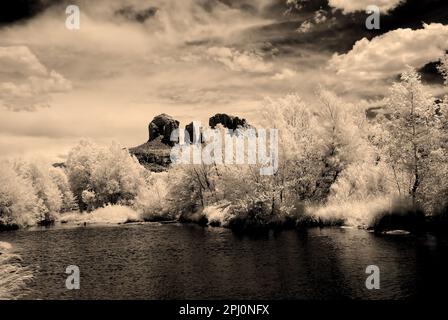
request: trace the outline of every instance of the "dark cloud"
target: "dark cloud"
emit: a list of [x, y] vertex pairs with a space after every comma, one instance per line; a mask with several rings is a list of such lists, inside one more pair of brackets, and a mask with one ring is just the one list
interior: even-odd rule
[[[236, 0], [219, 0], [218, 2], [219, 2], [233, 9], [237, 9], [252, 14], [256, 15], [258, 11], [257, 9], [253, 4], [246, 1]], [[204, 7], [211, 11], [213, 10], [213, 2], [217, 2], [216, 1], [206, 1]]]
[[369, 31], [365, 29], [364, 20], [351, 15], [347, 17], [340, 12], [325, 11], [325, 22], [311, 24], [310, 29], [305, 32], [300, 32], [299, 29], [304, 23], [313, 19], [315, 12], [300, 15], [296, 14], [288, 16], [288, 19], [284, 19], [265, 26], [252, 28], [247, 30], [242, 33], [242, 37], [247, 40], [247, 43], [254, 44], [255, 40], [262, 49], [267, 42], [277, 49], [279, 54], [297, 54], [297, 49], [303, 50], [336, 52], [341, 53], [349, 51], [358, 40], [364, 37], [369, 37]]
[[438, 70], [438, 66], [441, 65], [439, 61], [435, 62], [431, 62], [427, 64], [418, 70], [422, 77], [422, 81], [426, 83], [443, 85], [444, 81], [443, 77]]
[[141, 10], [139, 10], [130, 5], [124, 7], [120, 9], [115, 12], [116, 15], [122, 16], [129, 20], [134, 21], [136, 21], [140, 23], [144, 23], [144, 22], [157, 14], [158, 8], [154, 7], [149, 7], [145, 9]]
[[57, 0], [2, 0], [0, 3], [0, 26], [13, 23], [24, 21], [33, 17], [44, 11], [49, 7], [54, 4], [64, 2]]
[[[423, 23], [448, 23], [448, 1], [444, 0], [407, 0], [387, 14], [381, 14], [381, 28], [378, 30], [368, 30], [365, 26], [365, 21], [368, 15], [364, 12], [357, 12], [345, 14], [340, 10], [333, 10], [328, 4], [328, 0], [302, 0], [288, 6], [283, 3], [276, 3], [277, 11], [282, 11], [278, 8], [286, 8], [286, 14], [278, 18], [282, 20], [281, 25], [267, 27], [264, 31], [268, 33], [275, 28], [281, 28], [285, 31], [290, 30], [286, 37], [271, 40], [274, 43], [303, 45], [330, 50], [340, 53], [345, 52], [351, 49], [355, 42], [363, 38], [372, 39], [375, 37], [399, 28], [404, 28], [421, 29]], [[306, 21], [311, 21], [315, 13], [320, 10], [325, 13], [326, 21], [319, 25], [312, 25], [309, 31], [299, 35], [291, 31], [295, 27]]]
[[314, 12], [321, 9], [325, 10], [329, 10], [331, 9], [328, 4], [328, 0], [299, 0], [295, 2], [277, 1], [274, 6], [279, 7], [286, 7], [286, 13], [290, 15], [296, 15], [300, 14], [304, 12], [311, 13], [309, 12]]
[[439, 23], [448, 24], [448, 1], [444, 0], [408, 0], [404, 3], [396, 8], [388, 15], [382, 16], [381, 23], [381, 33], [400, 28], [407, 28], [418, 29], [422, 27], [422, 22], [428, 23]]

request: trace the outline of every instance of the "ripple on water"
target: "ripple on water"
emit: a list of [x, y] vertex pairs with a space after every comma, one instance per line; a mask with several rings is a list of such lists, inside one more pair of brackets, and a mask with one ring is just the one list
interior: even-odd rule
[[[445, 275], [448, 265], [448, 241], [441, 237], [415, 236], [394, 237], [377, 236], [364, 230], [331, 228], [248, 235], [233, 234], [230, 230], [218, 228], [204, 228], [194, 225], [182, 224], [132, 224], [106, 227], [98, 226], [71, 228], [54, 228], [39, 230], [21, 230], [0, 234], [0, 239], [13, 244], [13, 248], [7, 250], [7, 254], [20, 254], [24, 259], [15, 266], [22, 272], [27, 265], [33, 267], [33, 281], [27, 282], [27, 299], [338, 299], [344, 298], [361, 299], [403, 299], [434, 296], [448, 285], [448, 279]], [[381, 271], [381, 290], [366, 290], [366, 267], [370, 265], [377, 265]], [[66, 269], [70, 264], [80, 267], [81, 290], [67, 290], [65, 283], [67, 278]], [[8, 291], [8, 298], [17, 298], [17, 292], [16, 288]]]

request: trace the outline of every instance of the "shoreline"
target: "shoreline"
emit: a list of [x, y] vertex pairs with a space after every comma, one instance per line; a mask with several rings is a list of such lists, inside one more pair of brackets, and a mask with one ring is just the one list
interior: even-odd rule
[[226, 229], [239, 235], [272, 232], [279, 232], [291, 230], [302, 231], [319, 228], [320, 229], [351, 229], [362, 230], [380, 236], [417, 236], [425, 234], [442, 235], [446, 234], [445, 229], [439, 230], [433, 226], [434, 222], [430, 219], [426, 219], [424, 228], [420, 228], [418, 232], [398, 228], [396, 229], [375, 230], [374, 228], [360, 225], [353, 225], [337, 224], [331, 223], [327, 224], [317, 221], [294, 225], [289, 224], [281, 225], [262, 225], [255, 227], [243, 229], [206, 223], [202, 221], [198, 221], [179, 219], [172, 219], [166, 220], [162, 219], [146, 220], [141, 220], [118, 222], [108, 222], [76, 221], [55, 221], [55, 222], [21, 228], [17, 226], [0, 229], [0, 234], [15, 231], [39, 231], [56, 229], [57, 230], [84, 228], [98, 228], [140, 225], [195, 225], [203, 228], [220, 229]]

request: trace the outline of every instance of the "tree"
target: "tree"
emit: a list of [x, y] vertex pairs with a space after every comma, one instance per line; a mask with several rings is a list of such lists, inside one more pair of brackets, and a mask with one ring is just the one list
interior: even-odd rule
[[62, 202], [60, 211], [61, 213], [65, 212], [74, 211], [78, 210], [76, 199], [72, 191], [71, 190], [68, 178], [65, 172], [62, 168], [55, 168], [53, 167], [49, 169], [49, 174], [53, 182], [59, 190], [61, 197]]
[[425, 178], [430, 160], [431, 152], [438, 147], [435, 138], [439, 135], [435, 132], [437, 129], [437, 120], [433, 97], [428, 94], [421, 82], [421, 78], [414, 68], [408, 67], [406, 71], [401, 75], [401, 81], [392, 86], [388, 100], [388, 106], [391, 112], [389, 120], [384, 120], [387, 129], [389, 133], [386, 148], [387, 161], [391, 165], [399, 194], [403, 196], [409, 195], [414, 205], [418, 202], [420, 188]]
[[323, 149], [323, 154], [320, 160], [322, 169], [315, 183], [315, 190], [312, 198], [316, 201], [325, 201], [329, 195], [332, 186], [338, 179], [341, 173], [351, 164], [371, 160], [374, 155], [373, 151], [360, 127], [363, 119], [365, 119], [365, 113], [355, 106], [345, 102], [330, 91], [320, 89], [317, 96], [319, 107], [316, 113], [316, 133], [319, 138], [319, 142]]
[[440, 60], [440, 65], [439, 63], [438, 69], [441, 74], [444, 78], [445, 82], [445, 85], [448, 85], [448, 54], [445, 54]]
[[280, 202], [283, 202], [288, 196], [300, 200], [306, 200], [314, 191], [314, 184], [321, 169], [319, 160], [323, 155], [323, 150], [319, 144], [320, 142], [314, 130], [316, 124], [315, 119], [308, 105], [307, 106], [298, 94], [290, 94], [282, 98], [274, 100], [268, 99], [264, 102], [262, 113], [263, 119], [261, 124], [266, 128], [273, 128], [279, 130], [279, 171], [272, 177], [273, 189], [278, 190]]
[[40, 223], [52, 223], [57, 219], [62, 207], [62, 195], [57, 185], [52, 178], [50, 172], [50, 167], [49, 165], [38, 160], [34, 160], [33, 162], [25, 161], [16, 161], [14, 164], [14, 168], [21, 177], [30, 183], [35, 192], [36, 196], [42, 201], [43, 206], [41, 212], [41, 216]]
[[168, 202], [168, 194], [170, 189], [168, 184], [169, 175], [166, 171], [161, 173], [153, 173], [146, 185], [140, 189], [135, 199], [133, 207], [141, 216], [144, 220], [148, 220], [150, 221], [160, 219], [174, 218], [175, 214], [171, 211]]
[[82, 141], [70, 151], [66, 164], [69, 181], [73, 192], [78, 202], [80, 210], [92, 209], [104, 206], [108, 204], [132, 204], [141, 187], [145, 185], [149, 174], [127, 150], [115, 143], [105, 147], [98, 146], [89, 141]]
[[3, 227], [21, 226], [19, 227], [35, 225], [38, 221], [44, 208], [42, 200], [38, 198], [30, 181], [20, 176], [14, 169], [12, 164], [8, 162], [2, 162], [0, 166], [0, 229]]

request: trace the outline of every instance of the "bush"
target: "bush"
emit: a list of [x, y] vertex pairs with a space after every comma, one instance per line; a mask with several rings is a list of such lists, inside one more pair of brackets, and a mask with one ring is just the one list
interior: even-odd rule
[[143, 220], [148, 221], [160, 221], [171, 220], [175, 218], [175, 216], [170, 209], [167, 198], [169, 189], [168, 184], [168, 180], [169, 178], [167, 173], [163, 172], [164, 173], [153, 173], [144, 187], [141, 187], [134, 201], [133, 208], [139, 213]]
[[4, 162], [0, 164], [0, 229], [14, 229], [20, 227], [35, 225], [40, 219], [41, 213], [44, 209], [43, 203], [37, 196], [31, 184], [31, 182], [17, 174], [10, 163]]
[[41, 216], [36, 223], [44, 225], [53, 223], [58, 217], [63, 205], [63, 196], [51, 174], [49, 165], [38, 160], [32, 162], [18, 161], [14, 162], [14, 168], [18, 175], [20, 176], [28, 182], [34, 190], [35, 195], [39, 198], [41, 204], [39, 208]]
[[223, 202], [223, 203], [212, 206], [205, 207], [202, 214], [208, 221], [208, 225], [216, 227], [228, 227], [229, 223], [233, 218], [234, 215], [232, 214], [229, 202]]
[[238, 230], [267, 229], [271, 228], [275, 223], [276, 216], [272, 212], [272, 208], [267, 202], [263, 201], [255, 201], [257, 202], [246, 203], [233, 207], [234, 216], [229, 222], [228, 226], [232, 229]]
[[354, 200], [349, 200], [341, 202], [328, 202], [327, 204], [320, 206], [311, 206], [306, 209], [307, 216], [309, 216], [314, 223], [320, 226], [332, 226], [343, 225], [358, 226], [366, 228], [371, 228], [378, 217], [382, 215], [385, 212], [389, 212], [393, 201], [392, 199], [385, 197], [378, 197], [380, 198], [352, 201]]
[[70, 151], [66, 164], [67, 172], [71, 188], [78, 202], [79, 209], [82, 211], [102, 207], [108, 204], [131, 204], [137, 195], [138, 191], [145, 185], [146, 181], [147, 172], [138, 162], [135, 157], [131, 156], [128, 151], [117, 144], [113, 143], [107, 147], [100, 147], [88, 141], [82, 141]]

